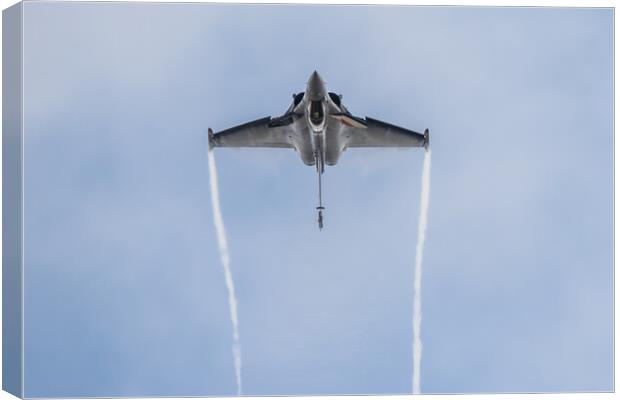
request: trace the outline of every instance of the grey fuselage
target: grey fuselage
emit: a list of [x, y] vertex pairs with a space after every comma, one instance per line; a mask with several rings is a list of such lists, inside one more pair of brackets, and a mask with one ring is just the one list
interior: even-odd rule
[[324, 164], [331, 165], [336, 164], [346, 144], [341, 132], [343, 125], [338, 119], [330, 118], [331, 115], [347, 112], [340, 100], [340, 96], [333, 93], [327, 93], [324, 81], [315, 70], [307, 82], [306, 91], [294, 95], [293, 103], [287, 111], [295, 116], [292, 129], [293, 133], [289, 138], [296, 151], [300, 154], [302, 161], [307, 165], [317, 165], [322, 172]]

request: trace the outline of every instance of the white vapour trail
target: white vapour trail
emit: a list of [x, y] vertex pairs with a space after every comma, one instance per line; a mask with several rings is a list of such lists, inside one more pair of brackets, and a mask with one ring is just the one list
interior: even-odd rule
[[412, 381], [413, 390], [413, 394], [420, 394], [420, 369], [422, 345], [420, 336], [421, 322], [421, 291], [422, 263], [427, 224], [430, 193], [431, 152], [430, 148], [425, 152], [422, 175], [422, 184], [420, 205], [418, 235], [416, 251], [414, 278], [413, 324], [413, 377]]
[[241, 353], [237, 307], [235, 292], [230, 266], [230, 259], [225, 229], [220, 207], [216, 167], [212, 150], [208, 150], [208, 156], [209, 174], [212, 206], [214, 218], [214, 223], [217, 235], [218, 244], [222, 265], [224, 270], [226, 286], [228, 291], [228, 296], [231, 320], [233, 329], [233, 352], [238, 396], [242, 394], [241, 373]]

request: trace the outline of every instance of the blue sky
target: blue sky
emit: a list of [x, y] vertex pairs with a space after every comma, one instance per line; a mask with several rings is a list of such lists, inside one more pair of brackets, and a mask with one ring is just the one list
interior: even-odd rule
[[[235, 388], [227, 298], [211, 215], [206, 154], [206, 128], [220, 130], [255, 118], [282, 113], [315, 68], [355, 115], [369, 116], [418, 130], [430, 128], [433, 153], [430, 212], [422, 288], [422, 393], [568, 391], [612, 391], [612, 279], [612, 10], [604, 9], [303, 6], [29, 2], [24, 7], [25, 182], [25, 396], [233, 395]], [[422, 152], [418, 150], [351, 149], [324, 175], [325, 229], [318, 233], [315, 220], [316, 176], [291, 150], [216, 150], [222, 203], [238, 296], [245, 393], [249, 395], [407, 393], [411, 387], [411, 308]]]

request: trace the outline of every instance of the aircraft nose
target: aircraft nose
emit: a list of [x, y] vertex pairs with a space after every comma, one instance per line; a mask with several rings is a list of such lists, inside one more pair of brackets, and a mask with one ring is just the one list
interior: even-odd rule
[[317, 71], [315, 70], [311, 75], [309, 79], [309, 82], [317, 81], [321, 79], [321, 78]]
[[322, 79], [316, 70], [311, 74], [311, 75], [308, 81], [307, 90], [308, 98], [312, 101], [319, 101], [325, 96], [325, 92], [324, 83]]

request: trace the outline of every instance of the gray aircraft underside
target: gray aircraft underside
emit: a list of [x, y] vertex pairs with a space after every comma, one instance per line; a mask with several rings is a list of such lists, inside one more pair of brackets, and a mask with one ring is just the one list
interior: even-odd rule
[[423, 134], [371, 118], [362, 118], [352, 115], [343, 104], [340, 96], [326, 90], [324, 82], [315, 70], [308, 80], [306, 91], [294, 95], [292, 104], [281, 117], [266, 117], [215, 133], [209, 128], [209, 145], [211, 149], [215, 147], [229, 147], [288, 148], [296, 150], [304, 163], [310, 166], [315, 165], [318, 173], [319, 183], [319, 215], [318, 220], [320, 229], [323, 225], [323, 209], [321, 195], [321, 175], [324, 171], [324, 165], [336, 165], [343, 151], [348, 148], [365, 147], [423, 147], [427, 150], [429, 143], [429, 133], [427, 128]]

